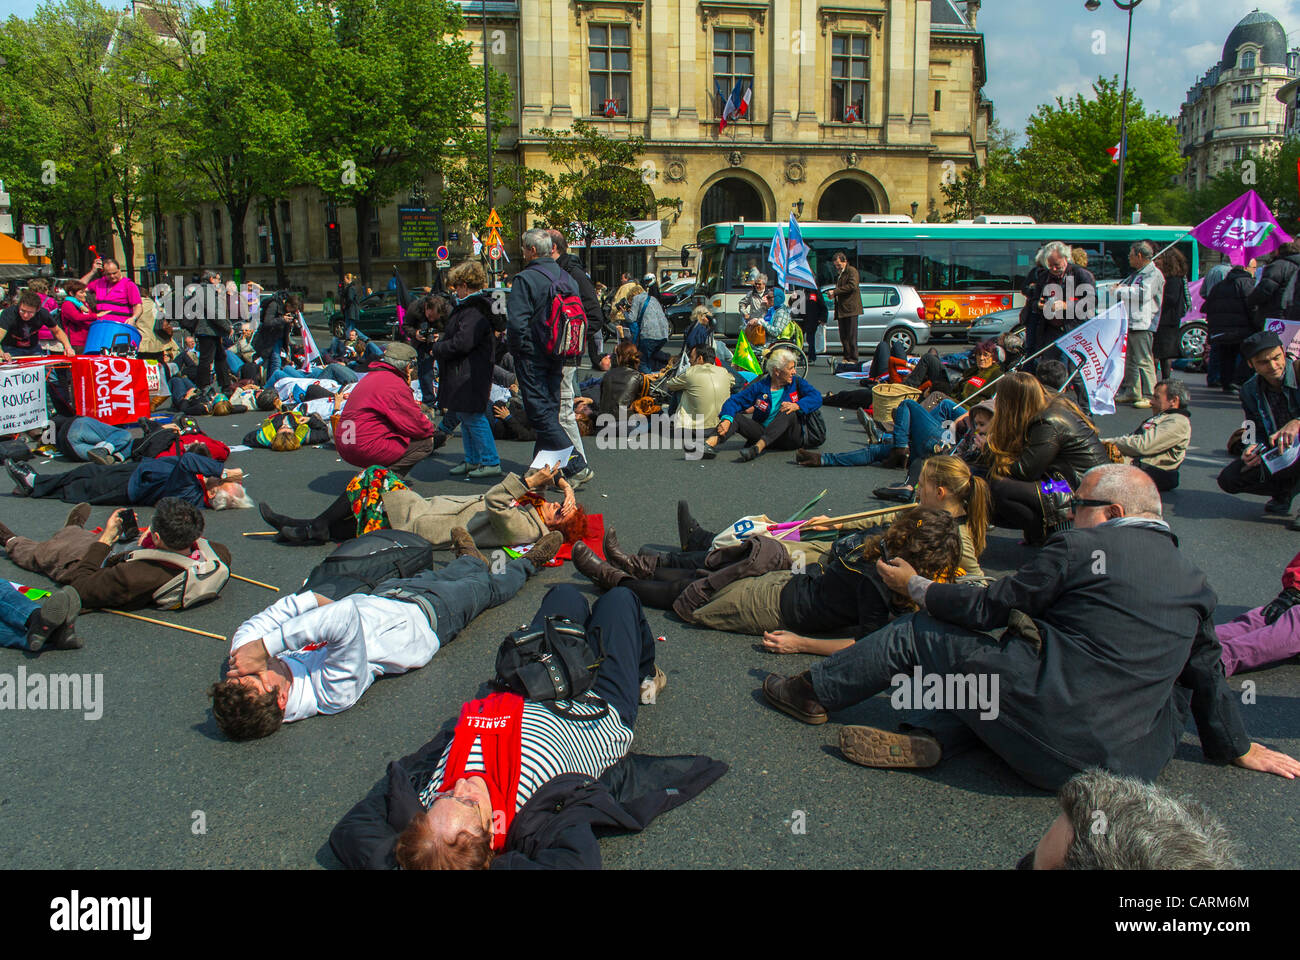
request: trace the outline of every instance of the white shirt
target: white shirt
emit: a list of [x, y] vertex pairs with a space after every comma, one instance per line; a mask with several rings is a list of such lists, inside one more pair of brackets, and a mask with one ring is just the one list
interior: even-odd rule
[[263, 639], [269, 656], [283, 660], [294, 675], [283, 722], [292, 722], [315, 714], [337, 714], [355, 704], [378, 676], [401, 673], [426, 665], [440, 647], [440, 641], [418, 604], [360, 594], [319, 607], [313, 593], [306, 592], [286, 597], [243, 623], [232, 637], [231, 652], [250, 642]]
[[1148, 331], [1158, 326], [1162, 303], [1165, 279], [1152, 260], [1129, 281], [1119, 286], [1117, 292], [1124, 304], [1129, 318], [1129, 329], [1133, 331]]

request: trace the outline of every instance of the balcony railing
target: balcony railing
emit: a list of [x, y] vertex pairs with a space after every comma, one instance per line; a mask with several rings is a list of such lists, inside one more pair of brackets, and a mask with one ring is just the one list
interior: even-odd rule
[[1229, 101], [1230, 105], [1234, 107], [1246, 105], [1257, 104], [1261, 102], [1261, 95], [1234, 98]]

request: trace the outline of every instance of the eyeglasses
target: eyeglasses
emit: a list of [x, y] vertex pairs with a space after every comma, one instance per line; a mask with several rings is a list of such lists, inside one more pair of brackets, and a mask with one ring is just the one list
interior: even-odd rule
[[1096, 508], [1105, 507], [1113, 505], [1113, 501], [1106, 501], [1082, 498], [1075, 496], [1071, 496], [1068, 501], [1069, 506], [1072, 511], [1076, 511], [1082, 508]]
[[477, 813], [479, 809], [479, 804], [474, 799], [457, 796], [450, 792], [441, 792], [433, 794], [429, 804], [429, 808], [438, 801], [444, 799], [449, 799], [471, 808]]

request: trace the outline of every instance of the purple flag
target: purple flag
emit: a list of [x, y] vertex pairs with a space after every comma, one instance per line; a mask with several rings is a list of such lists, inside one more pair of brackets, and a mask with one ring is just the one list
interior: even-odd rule
[[1201, 223], [1191, 233], [1202, 244], [1227, 253], [1232, 264], [1243, 265], [1251, 258], [1266, 255], [1281, 245], [1292, 240], [1280, 227], [1267, 206], [1252, 189]]

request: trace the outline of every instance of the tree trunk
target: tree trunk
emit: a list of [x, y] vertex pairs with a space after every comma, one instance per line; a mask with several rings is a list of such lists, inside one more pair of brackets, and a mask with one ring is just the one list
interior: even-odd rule
[[249, 204], [249, 199], [245, 198], [236, 202], [227, 202], [225, 206], [230, 225], [231, 236], [232, 280], [236, 269], [242, 278], [246, 258], [245, 235], [244, 224]]
[[371, 212], [373, 208], [372, 197], [363, 194], [357, 198], [354, 209], [357, 231], [358, 274], [363, 288], [373, 286], [371, 279], [371, 258], [369, 240], [369, 231]]
[[275, 199], [268, 197], [263, 197], [267, 206], [274, 264], [276, 273], [276, 283], [277, 289], [287, 289], [289, 284], [285, 265]]

